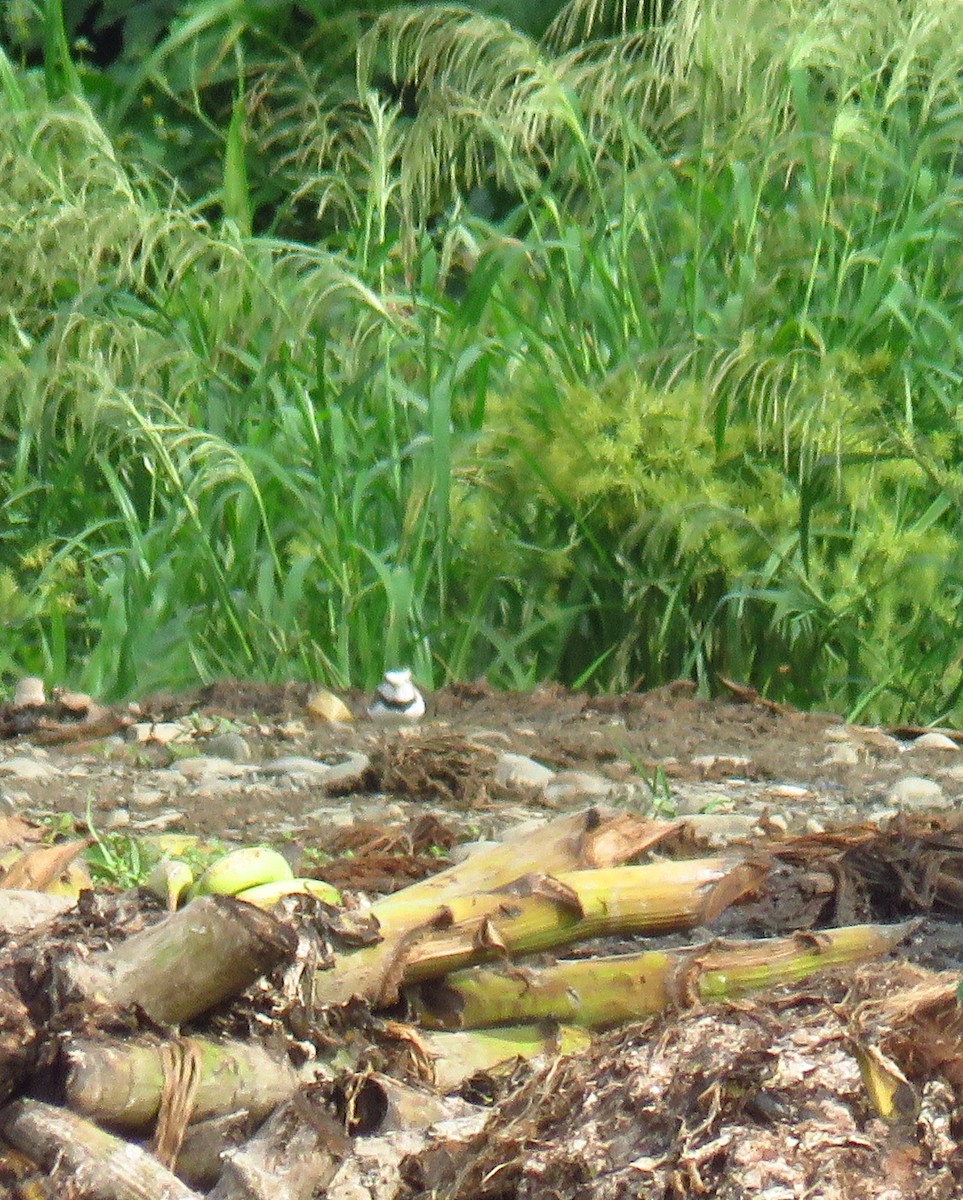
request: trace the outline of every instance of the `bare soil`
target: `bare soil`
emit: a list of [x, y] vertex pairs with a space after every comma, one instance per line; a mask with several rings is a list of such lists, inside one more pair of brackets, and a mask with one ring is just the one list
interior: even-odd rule
[[[494, 692], [484, 685], [461, 685], [434, 692], [426, 719], [417, 731], [383, 729], [364, 717], [364, 696], [354, 693], [344, 697], [359, 718], [353, 725], [331, 725], [312, 719], [304, 706], [311, 689], [302, 685], [216, 684], [183, 696], [153, 696], [139, 704], [136, 720], [168, 721], [191, 717], [199, 731], [191, 752], [204, 754], [207, 735], [215, 728], [239, 729], [250, 745], [254, 763], [296, 754], [334, 763], [355, 751], [382, 758], [414, 736], [440, 742], [460, 738], [475, 747], [526, 755], [557, 771], [591, 771], [615, 782], [642, 779], [652, 784], [652, 801], [665, 811], [682, 798], [681, 812], [720, 810], [737, 812], [766, 805], [798, 821], [810, 816], [822, 823], [850, 823], [885, 807], [888, 788], [904, 774], [944, 779], [949, 798], [963, 789], [963, 781], [951, 777], [956, 759], [945, 751], [905, 752], [910, 743], [874, 729], [845, 726], [839, 716], [786, 710], [747, 694], [707, 700], [694, 696], [691, 684], [682, 682], [647, 693], [592, 698], [549, 686], [526, 694]], [[110, 819], [120, 809], [122, 820], [162, 823], [171, 806], [177, 811], [177, 829], [248, 841], [282, 837], [309, 840], [330, 825], [330, 810], [319, 803], [319, 789], [308, 781], [251, 778], [212, 785], [205, 780], [168, 797], [157, 795], [157, 769], [170, 765], [178, 751], [159, 746], [129, 746], [114, 736], [43, 746], [44, 739], [28, 732], [27, 739], [64, 772], [53, 778], [6, 784], [36, 811], [67, 811], [81, 816], [90, 802], [96, 819]], [[383, 820], [386, 799], [396, 804], [387, 817], [410, 816], [426, 808], [475, 816], [472, 828], [483, 834], [521, 816], [521, 810], [470, 786], [446, 790], [412, 762], [412, 774], [368, 775], [363, 787], [340, 797], [345, 819]], [[841, 742], [849, 746], [848, 762], [833, 758]], [[8, 754], [20, 753], [17, 741], [6, 740]]]

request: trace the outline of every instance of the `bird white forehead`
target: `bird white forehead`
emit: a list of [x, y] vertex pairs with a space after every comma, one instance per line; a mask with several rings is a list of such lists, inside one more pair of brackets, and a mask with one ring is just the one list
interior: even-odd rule
[[403, 687], [411, 682], [411, 669], [387, 670], [384, 675], [385, 682], [395, 687]]

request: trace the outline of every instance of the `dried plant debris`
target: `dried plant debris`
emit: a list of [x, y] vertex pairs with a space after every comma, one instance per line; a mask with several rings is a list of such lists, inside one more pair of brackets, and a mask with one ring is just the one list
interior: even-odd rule
[[13, 700], [0, 703], [0, 739], [28, 736], [35, 745], [55, 745], [107, 737], [118, 732], [131, 723], [132, 718], [126, 710], [106, 707], [84, 694], [56, 688], [48, 702], [42, 681], [32, 677], [20, 681]]
[[948, 1134], [956, 1103], [950, 1088], [939, 1079], [923, 1082], [917, 1117], [897, 1125], [880, 1118], [867, 1094], [850, 1023], [858, 1000], [883, 985], [890, 973], [873, 967], [853, 979], [829, 977], [794, 994], [696, 1010], [599, 1038], [588, 1052], [559, 1060], [536, 1071], [524, 1086], [498, 1105], [477, 1138], [433, 1146], [403, 1163], [406, 1200], [504, 1200], [551, 1196], [555, 1200], [613, 1200], [631, 1197], [819, 1197], [823, 1200], [937, 1200], [958, 1195], [963, 1175], [963, 1151]]
[[308, 873], [311, 877], [323, 880], [342, 890], [387, 894], [432, 875], [452, 864], [444, 854], [458, 842], [458, 834], [452, 825], [429, 813], [423, 813], [405, 822], [382, 823], [358, 822], [319, 840], [318, 848], [326, 854], [333, 856], [331, 860], [311, 867]]
[[402, 737], [383, 740], [373, 749], [366, 783], [372, 790], [445, 804], [457, 809], [480, 808], [487, 804], [497, 756], [491, 748], [456, 733], [433, 733], [422, 737]]

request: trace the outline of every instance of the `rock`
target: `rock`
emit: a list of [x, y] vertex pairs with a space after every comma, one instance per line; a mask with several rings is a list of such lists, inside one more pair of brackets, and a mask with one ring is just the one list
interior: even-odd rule
[[769, 785], [766, 791], [769, 796], [775, 798], [789, 800], [800, 800], [812, 795], [811, 790], [801, 785], [781, 784]]
[[184, 812], [176, 810], [166, 810], [149, 818], [139, 818], [132, 821], [132, 826], [138, 830], [149, 831], [164, 830], [172, 826], [183, 826], [187, 818]]
[[552, 805], [562, 805], [567, 803], [592, 802], [602, 799], [610, 795], [618, 785], [595, 773], [571, 770], [558, 773], [543, 789], [547, 802]]
[[312, 693], [305, 705], [306, 710], [314, 716], [329, 723], [350, 723], [354, 719], [351, 711], [340, 698], [333, 693], [324, 689], [319, 689]]
[[723, 754], [706, 754], [691, 758], [691, 765], [704, 773], [717, 769], [732, 771], [742, 771], [751, 765], [751, 759], [746, 756]]
[[167, 745], [179, 739], [186, 739], [188, 735], [182, 726], [173, 722], [141, 722], [130, 725], [126, 731], [127, 741], [137, 744], [150, 744]]
[[258, 727], [260, 733], [267, 737], [273, 734], [284, 740], [294, 741], [305, 736], [308, 730], [302, 721], [291, 719], [283, 722], [274, 727], [263, 725]]
[[723, 846], [732, 841], [751, 837], [757, 823], [752, 817], [744, 814], [728, 813], [703, 813], [685, 817], [684, 827], [693, 835], [704, 841], [712, 848]]
[[359, 752], [350, 752], [346, 760], [328, 767], [324, 782], [325, 790], [332, 790], [347, 791], [360, 789], [364, 775], [370, 767], [370, 760], [367, 755]]
[[72, 897], [53, 895], [31, 890], [7, 889], [0, 889], [0, 930], [7, 935], [23, 932], [36, 927], [64, 913], [74, 906], [75, 901]]
[[783, 834], [787, 833], [789, 828], [789, 822], [784, 814], [777, 812], [766, 811], [756, 823], [755, 828], [766, 834], [776, 833]]
[[[92, 709], [99, 708], [88, 694], [55, 688], [53, 692], [53, 699], [58, 706], [79, 717], [85, 715], [90, 714]], [[101, 714], [106, 710], [100, 709]]]
[[913, 751], [922, 750], [957, 751], [961, 748], [958, 743], [945, 734], [932, 731], [919, 736], [910, 744], [909, 749]]
[[858, 747], [849, 742], [839, 742], [828, 747], [828, 752], [821, 765], [857, 765], [863, 760]]
[[107, 812], [102, 819], [103, 826], [108, 829], [119, 829], [127, 827], [131, 824], [131, 814], [127, 808], [120, 807]]
[[907, 776], [895, 783], [890, 789], [886, 798], [888, 804], [911, 809], [919, 809], [945, 805], [945, 798], [943, 790], [939, 783], [925, 777]]
[[25, 756], [14, 756], [0, 762], [0, 775], [27, 781], [37, 781], [46, 780], [62, 775], [61, 770], [49, 763]]
[[825, 741], [850, 743], [869, 753], [870, 752], [898, 754], [904, 747], [897, 739], [877, 728], [853, 725], [831, 726], [822, 732]]
[[15, 690], [13, 701], [14, 707], [18, 709], [37, 707], [44, 707], [46, 700], [43, 680], [38, 677], [25, 677], [18, 681]]
[[203, 780], [227, 779], [236, 778], [247, 773], [247, 768], [226, 758], [201, 755], [179, 760], [171, 765], [169, 770], [178, 773], [188, 779]]
[[212, 736], [205, 744], [205, 749], [208, 755], [223, 758], [236, 763], [246, 763], [251, 761], [251, 752], [247, 741], [237, 732], [230, 731]]
[[135, 787], [129, 793], [129, 798], [130, 802], [140, 808], [151, 808], [162, 802], [165, 798], [164, 792], [158, 789], [142, 787]]
[[503, 752], [499, 755], [494, 774], [495, 782], [504, 787], [543, 788], [555, 778], [555, 772], [527, 756], [507, 752]]

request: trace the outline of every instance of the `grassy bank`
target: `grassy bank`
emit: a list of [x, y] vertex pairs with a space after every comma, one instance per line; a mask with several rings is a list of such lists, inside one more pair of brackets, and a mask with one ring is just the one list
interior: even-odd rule
[[[114, 696], [228, 673], [370, 684], [388, 660], [410, 662], [426, 684], [487, 673], [495, 683], [522, 687], [547, 677], [597, 688], [733, 675], [776, 697], [882, 719], [959, 719], [963, 477], [959, 469], [963, 262], [960, 79], [963, 11], [948, 3], [805, 2], [793, 7], [686, 0], [655, 25], [620, 28], [595, 7], [566, 9], [539, 42], [479, 12], [394, 8], [358, 29], [356, 77], [307, 56], [235, 61], [233, 91], [213, 76], [178, 100], [174, 50], [122, 86], [105, 70], [79, 66], [48, 30], [45, 71], [5, 64], [0, 155], [0, 672], [34, 671]], [[204, 162], [169, 129], [203, 113]]]

